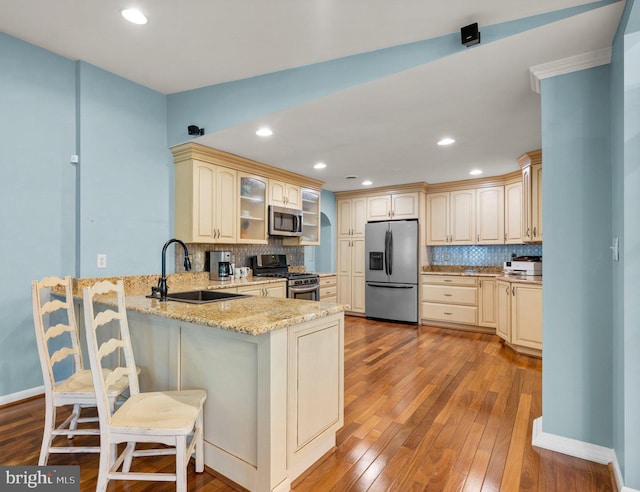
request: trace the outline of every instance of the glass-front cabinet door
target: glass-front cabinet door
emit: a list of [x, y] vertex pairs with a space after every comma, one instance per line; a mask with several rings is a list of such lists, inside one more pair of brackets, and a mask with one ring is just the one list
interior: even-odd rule
[[238, 173], [239, 190], [238, 221], [239, 219], [238, 236], [238, 243], [267, 244], [267, 178], [248, 174]]
[[301, 197], [302, 195], [303, 226], [301, 244], [308, 245], [320, 245], [320, 225], [321, 220], [320, 209], [320, 191], [306, 188], [302, 188]]

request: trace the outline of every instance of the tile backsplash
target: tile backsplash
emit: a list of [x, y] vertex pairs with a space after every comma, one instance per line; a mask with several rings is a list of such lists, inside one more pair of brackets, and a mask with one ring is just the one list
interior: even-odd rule
[[[241, 245], [235, 244], [229, 245], [215, 244], [203, 244], [193, 243], [187, 244], [192, 264], [192, 271], [197, 272], [208, 271], [206, 259], [206, 253], [209, 251], [230, 251], [232, 259], [237, 267], [249, 266], [249, 257], [265, 254], [286, 254], [287, 258], [288, 264], [292, 266], [300, 266], [304, 265], [304, 247], [300, 246], [282, 246], [282, 238], [278, 237], [269, 237], [267, 245]], [[184, 254], [181, 246], [175, 249], [175, 272], [184, 272], [183, 262], [184, 260]]]
[[468, 246], [434, 246], [428, 247], [429, 251], [430, 265], [453, 265], [476, 266], [502, 266], [504, 261], [508, 261], [514, 253], [517, 256], [542, 256], [542, 245], [472, 245]]

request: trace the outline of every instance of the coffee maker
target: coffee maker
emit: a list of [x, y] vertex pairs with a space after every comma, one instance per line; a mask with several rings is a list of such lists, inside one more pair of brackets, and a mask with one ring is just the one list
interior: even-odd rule
[[228, 280], [233, 278], [233, 272], [231, 264], [231, 252], [227, 251], [208, 251], [209, 258], [210, 280]]

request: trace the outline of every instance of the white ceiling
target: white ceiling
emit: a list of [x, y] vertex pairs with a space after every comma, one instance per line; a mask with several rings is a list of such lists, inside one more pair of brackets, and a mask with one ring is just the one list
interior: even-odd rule
[[[540, 147], [540, 96], [530, 91], [528, 67], [610, 46], [624, 3], [619, 2], [469, 50], [244, 124], [205, 135], [199, 142], [326, 181], [326, 188], [333, 191], [360, 188], [362, 179], [369, 178], [378, 186], [418, 181], [437, 182], [469, 178], [468, 170], [479, 166], [489, 176], [517, 170], [516, 158], [525, 151]], [[80, 59], [166, 94], [173, 93], [458, 32], [461, 26], [477, 21], [480, 27], [589, 3], [577, 0], [484, 0], [399, 0], [307, 0], [133, 0], [0, 0], [0, 29], [6, 33], [74, 60]], [[119, 11], [134, 5], [147, 14], [150, 23], [138, 27], [122, 20]], [[255, 137], [255, 128], [263, 122], [273, 128], [275, 135], [267, 140]], [[447, 149], [435, 146], [435, 139], [451, 134], [458, 142]], [[315, 171], [311, 166], [320, 159], [328, 164], [327, 170]], [[342, 179], [349, 174], [360, 176], [356, 182]]]

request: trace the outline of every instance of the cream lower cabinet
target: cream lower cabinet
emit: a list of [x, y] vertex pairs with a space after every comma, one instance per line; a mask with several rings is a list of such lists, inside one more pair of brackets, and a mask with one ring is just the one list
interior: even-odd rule
[[511, 294], [510, 292], [511, 286], [510, 282], [502, 281], [496, 281], [496, 334], [506, 341], [510, 341], [511, 337]]
[[236, 188], [237, 174], [235, 170], [196, 160], [192, 160], [175, 165], [175, 235], [188, 243], [236, 243], [237, 198]]
[[319, 280], [320, 286], [320, 301], [329, 302], [336, 302], [337, 298], [337, 279], [336, 275], [331, 275], [327, 276], [321, 276]]
[[281, 282], [264, 284], [241, 286], [237, 287], [237, 293], [246, 295], [266, 297], [283, 298], [287, 298], [286, 285], [286, 280]]
[[532, 348], [542, 350], [542, 291], [541, 287], [536, 285], [516, 284], [512, 283], [511, 316], [512, 325], [511, 340], [514, 345]]
[[365, 252], [364, 239], [343, 239], [338, 239], [337, 270], [337, 299], [338, 303], [350, 305], [349, 312], [358, 313], [365, 313]]
[[541, 356], [542, 346], [542, 287], [538, 285], [498, 281], [496, 290], [497, 298], [497, 320], [496, 333], [517, 351], [530, 355], [536, 355]]
[[421, 279], [421, 316], [423, 320], [457, 324], [478, 325], [478, 290], [477, 277], [457, 276], [423, 275]]
[[479, 295], [478, 308], [478, 322], [479, 326], [491, 328], [496, 328], [496, 280], [493, 278], [488, 278], [478, 277], [478, 291]]

